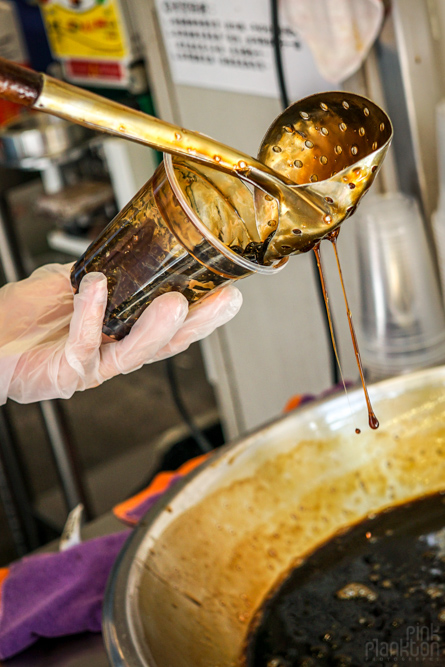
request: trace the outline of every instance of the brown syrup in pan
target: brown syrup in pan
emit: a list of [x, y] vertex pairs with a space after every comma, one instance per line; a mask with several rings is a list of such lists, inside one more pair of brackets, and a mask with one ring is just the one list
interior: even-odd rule
[[310, 555], [302, 565], [295, 569], [265, 605], [259, 622], [251, 637], [247, 652], [246, 664], [250, 667], [343, 667], [383, 666], [404, 667], [445, 664], [445, 495], [435, 494], [383, 512], [356, 525], [330, 540]]

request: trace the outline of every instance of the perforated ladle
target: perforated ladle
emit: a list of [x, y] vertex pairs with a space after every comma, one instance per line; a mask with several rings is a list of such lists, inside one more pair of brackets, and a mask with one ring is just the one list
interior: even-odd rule
[[276, 230], [269, 243], [265, 256], [266, 263], [284, 255], [307, 251], [325, 236], [329, 235], [348, 217], [353, 214], [361, 198], [372, 184], [391, 142], [393, 132], [391, 122], [382, 109], [366, 98], [348, 92], [325, 92], [307, 97], [291, 105], [272, 123], [263, 140], [258, 156], [259, 160], [296, 186], [288, 188], [299, 192], [300, 198], [294, 210], [286, 210], [286, 195], [282, 198], [279, 211], [276, 201], [262, 192], [256, 191], [255, 196], [257, 223], [262, 241], [269, 237], [271, 228]]
[[81, 125], [138, 142], [168, 153], [180, 155], [234, 175], [259, 188], [261, 192], [256, 191], [256, 212], [261, 239], [268, 245], [264, 261], [268, 263], [279, 257], [307, 251], [342, 222], [349, 215], [361, 196], [370, 185], [390, 143], [392, 132], [391, 124], [385, 113], [369, 100], [349, 93], [325, 93], [309, 97], [291, 106], [273, 122], [263, 142], [258, 160], [201, 134], [184, 129], [40, 73], [32, 71], [0, 58], [0, 97], [52, 114]]

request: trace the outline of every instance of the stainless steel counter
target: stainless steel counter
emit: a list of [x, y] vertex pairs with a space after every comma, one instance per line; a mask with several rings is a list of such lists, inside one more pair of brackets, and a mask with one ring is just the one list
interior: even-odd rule
[[83, 634], [61, 639], [41, 639], [32, 647], [14, 658], [0, 663], [6, 667], [110, 667], [100, 634]]

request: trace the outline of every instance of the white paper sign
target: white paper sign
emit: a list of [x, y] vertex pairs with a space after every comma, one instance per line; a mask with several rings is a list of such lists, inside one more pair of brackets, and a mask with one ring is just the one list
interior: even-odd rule
[[[269, 0], [155, 0], [173, 77], [175, 83], [271, 97], [280, 97], [274, 60]], [[289, 95], [293, 100], [332, 87], [320, 75], [310, 52], [284, 18], [280, 16], [282, 50], [286, 82]]]

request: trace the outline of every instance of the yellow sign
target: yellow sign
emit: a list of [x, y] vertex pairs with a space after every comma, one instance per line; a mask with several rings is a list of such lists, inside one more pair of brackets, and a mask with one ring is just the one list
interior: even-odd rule
[[128, 52], [123, 25], [118, 5], [116, 0], [40, 0], [40, 5], [52, 51], [54, 56], [61, 59], [72, 58], [99, 58], [103, 60], [113, 60], [125, 58]]

